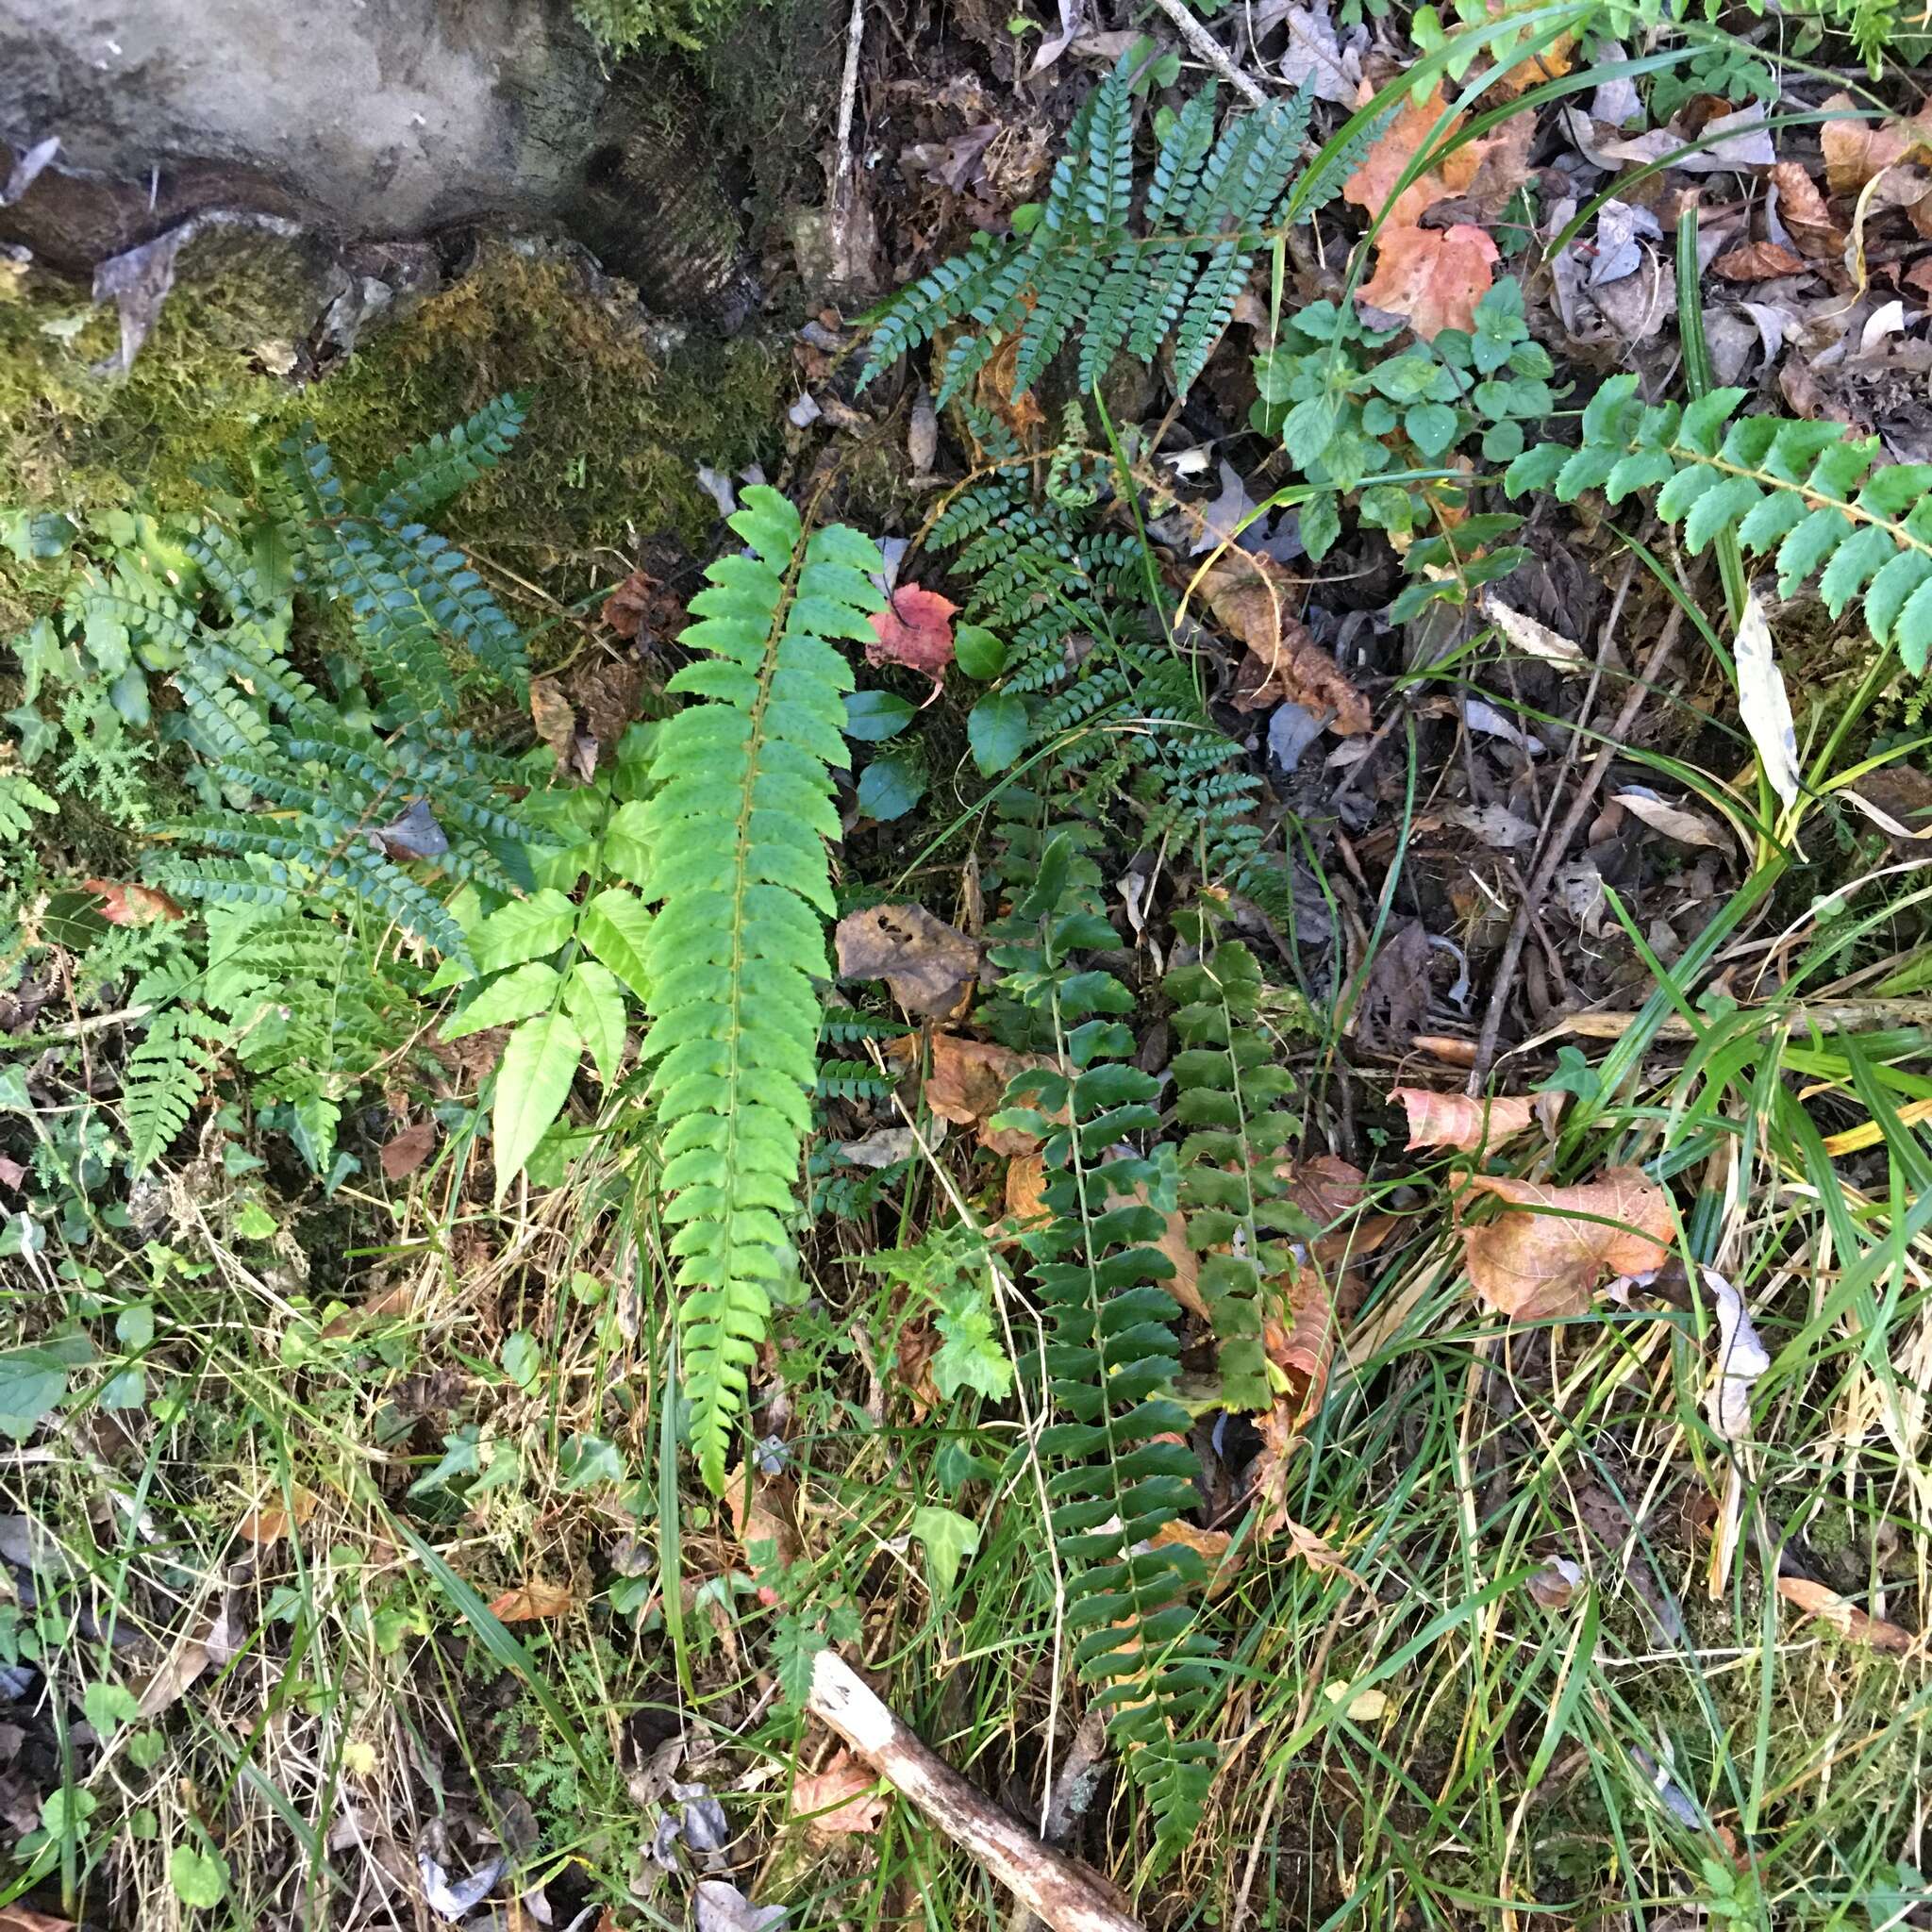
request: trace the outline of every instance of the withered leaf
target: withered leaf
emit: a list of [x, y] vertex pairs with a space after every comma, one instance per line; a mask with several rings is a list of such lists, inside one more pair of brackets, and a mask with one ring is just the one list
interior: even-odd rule
[[1246, 646], [1247, 655], [1237, 674], [1233, 703], [1243, 710], [1257, 710], [1287, 700], [1327, 721], [1329, 728], [1341, 736], [1359, 735], [1373, 728], [1369, 704], [1328, 653], [1316, 644], [1293, 614], [1301, 583], [1268, 557], [1232, 549], [1202, 576], [1202, 590], [1211, 611], [1225, 629]]
[[916, 904], [867, 908], [841, 919], [834, 934], [841, 979], [883, 979], [903, 1009], [912, 1015], [950, 1019], [964, 1012], [979, 973], [979, 944]]
[[878, 1775], [842, 1745], [821, 1772], [802, 1775], [794, 1782], [791, 1801], [791, 1816], [806, 1820], [811, 1832], [823, 1838], [873, 1834], [884, 1817], [887, 1794], [877, 1790]]
[[552, 750], [559, 772], [570, 764], [575, 731], [575, 708], [556, 680], [539, 676], [530, 682], [529, 708], [533, 724], [539, 739]]
[[380, 1164], [385, 1176], [392, 1180], [405, 1178], [421, 1167], [436, 1144], [439, 1127], [432, 1117], [400, 1129], [380, 1149]]
[[278, 1541], [291, 1526], [300, 1528], [309, 1521], [319, 1506], [319, 1497], [299, 1484], [291, 1489], [292, 1504], [278, 1497], [248, 1510], [237, 1524], [237, 1536], [264, 1547]]
[[1780, 1575], [1776, 1580], [1777, 1593], [1807, 1615], [1829, 1622], [1844, 1635], [1885, 1652], [1902, 1656], [1912, 1649], [1914, 1641], [1909, 1631], [1860, 1609], [1837, 1591], [1800, 1576]]
[[1005, 1179], [1005, 1210], [1008, 1216], [1024, 1224], [1047, 1212], [1043, 1199], [1045, 1175], [1043, 1157], [1038, 1153], [1015, 1154], [1009, 1160]]
[[136, 882], [120, 882], [90, 877], [83, 882], [87, 890], [99, 895], [102, 901], [99, 911], [106, 921], [119, 926], [139, 927], [185, 919], [185, 909], [166, 891]]
[[[1833, 193], [1855, 192], [1886, 170], [1932, 146], [1932, 122], [1924, 116], [1913, 120], [1881, 124], [1855, 118], [1837, 118], [1824, 121], [1820, 126], [1820, 142], [1825, 164], [1827, 185]], [[1850, 93], [1839, 92], [1824, 102], [1824, 111], [1856, 114], [1857, 108]]]
[[1380, 236], [1375, 275], [1357, 291], [1359, 303], [1407, 319], [1418, 335], [1430, 341], [1445, 328], [1473, 329], [1476, 306], [1491, 286], [1499, 251], [1487, 232], [1465, 223], [1440, 229], [1419, 227], [1385, 228]]
[[1715, 258], [1711, 264], [1712, 273], [1724, 279], [1744, 282], [1765, 280], [1800, 272], [1807, 266], [1802, 257], [1774, 241], [1747, 242], [1725, 251]]
[[1801, 253], [1819, 258], [1841, 258], [1846, 236], [1832, 220], [1824, 198], [1803, 166], [1793, 160], [1775, 163], [1769, 172], [1768, 179], [1778, 190], [1778, 214]]
[[575, 1607], [575, 1600], [568, 1586], [537, 1579], [499, 1594], [489, 1606], [491, 1612], [505, 1624], [550, 1619], [564, 1616]]
[[876, 638], [866, 649], [867, 661], [874, 665], [899, 664], [924, 674], [937, 686], [953, 659], [955, 642], [951, 621], [959, 607], [942, 595], [909, 582], [893, 589], [886, 610], [874, 613], [869, 620]]
[[1490, 1307], [1512, 1318], [1534, 1320], [1584, 1313], [1605, 1279], [1656, 1271], [1667, 1260], [1674, 1225], [1670, 1195], [1633, 1168], [1609, 1170], [1597, 1181], [1567, 1188], [1476, 1174], [1468, 1180], [1471, 1192], [1496, 1196], [1506, 1209], [1493, 1223], [1462, 1229], [1466, 1266], [1475, 1289]]
[[1501, 1096], [1485, 1102], [1461, 1093], [1445, 1094], [1419, 1088], [1402, 1087], [1391, 1090], [1391, 1098], [1401, 1103], [1407, 1112], [1409, 1131], [1407, 1148], [1447, 1147], [1476, 1154], [1530, 1126], [1534, 1116], [1534, 1100], [1527, 1096]]

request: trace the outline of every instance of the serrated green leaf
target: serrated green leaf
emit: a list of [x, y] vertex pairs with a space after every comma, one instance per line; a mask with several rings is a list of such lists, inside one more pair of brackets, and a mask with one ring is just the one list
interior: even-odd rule
[[466, 1037], [490, 1026], [512, 1024], [548, 1008], [554, 1003], [560, 981], [557, 970], [546, 962], [532, 959], [486, 982], [459, 1012], [440, 1023], [438, 1033], [444, 1041]]
[[626, 1028], [626, 1018], [622, 987], [612, 972], [595, 959], [580, 959], [573, 966], [563, 984], [563, 1006], [577, 1025], [602, 1083], [607, 1089], [614, 1083], [620, 1071]]
[[577, 936], [602, 964], [608, 968], [641, 1000], [648, 999], [647, 948], [653, 919], [636, 894], [610, 886], [585, 904], [577, 920]]
[[491, 972], [554, 952], [569, 938], [576, 923], [577, 909], [561, 891], [547, 888], [525, 899], [511, 900], [483, 920], [471, 938], [471, 951], [478, 973]]
[[496, 1199], [499, 1203], [563, 1108], [584, 1052], [584, 1041], [572, 1019], [559, 1010], [526, 1019], [510, 1036], [497, 1070], [491, 1124]]

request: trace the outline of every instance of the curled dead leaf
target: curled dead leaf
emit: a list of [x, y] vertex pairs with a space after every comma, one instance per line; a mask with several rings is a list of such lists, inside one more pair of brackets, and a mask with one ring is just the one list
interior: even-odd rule
[[811, 1833], [822, 1838], [873, 1834], [884, 1817], [887, 1799], [875, 1773], [842, 1745], [821, 1771], [799, 1776], [793, 1785], [790, 1805], [791, 1817], [806, 1821]]
[[1237, 674], [1234, 702], [1239, 708], [1254, 711], [1287, 700], [1324, 719], [1337, 735], [1353, 736], [1370, 731], [1373, 722], [1368, 704], [1330, 654], [1315, 643], [1291, 611], [1301, 593], [1301, 582], [1266, 556], [1231, 549], [1202, 576], [1201, 589], [1219, 624], [1246, 646], [1247, 657]]
[[1008, 1163], [1005, 1180], [1005, 1209], [1008, 1216], [1024, 1224], [1047, 1213], [1043, 1198], [1045, 1176], [1043, 1157], [1036, 1152], [1013, 1155]]
[[84, 880], [85, 889], [99, 895], [102, 901], [99, 910], [104, 919], [117, 926], [141, 927], [185, 919], [186, 911], [167, 891], [135, 882], [119, 882], [92, 877]]
[[569, 1587], [538, 1579], [503, 1592], [489, 1605], [490, 1611], [504, 1624], [565, 1616], [575, 1607], [575, 1601]]
[[1669, 1193], [1633, 1168], [1609, 1170], [1597, 1181], [1564, 1188], [1477, 1173], [1468, 1180], [1471, 1193], [1492, 1195], [1505, 1204], [1505, 1211], [1490, 1224], [1462, 1229], [1466, 1264], [1473, 1285], [1490, 1307], [1512, 1318], [1533, 1321], [1587, 1312], [1598, 1287], [1609, 1277], [1652, 1273], [1667, 1260], [1675, 1225]]
[[381, 1148], [379, 1158], [383, 1174], [392, 1180], [405, 1178], [421, 1167], [436, 1144], [439, 1127], [432, 1117], [398, 1130]]
[[1043, 1057], [1021, 1054], [998, 1045], [936, 1031], [929, 1041], [930, 1064], [923, 1095], [933, 1113], [956, 1124], [976, 1128], [979, 1142], [994, 1153], [1016, 1156], [1030, 1153], [1039, 1145], [1035, 1137], [1019, 1129], [991, 1130], [988, 1119], [1000, 1108], [1008, 1085], [1021, 1071], [1053, 1064]]
[[1201, 1528], [1178, 1517], [1161, 1525], [1148, 1541], [1144, 1548], [1185, 1547], [1193, 1550], [1203, 1560], [1208, 1576], [1204, 1597], [1210, 1602], [1231, 1585], [1240, 1572], [1240, 1559], [1230, 1562], [1227, 1557], [1232, 1540], [1229, 1531]]
[[1720, 278], [1742, 282], [1765, 280], [1800, 272], [1806, 267], [1805, 260], [1791, 250], [1774, 242], [1765, 241], [1747, 242], [1721, 253], [1711, 261], [1711, 270]]
[[1842, 230], [1833, 222], [1824, 197], [1802, 165], [1792, 160], [1775, 163], [1769, 171], [1768, 179], [1778, 191], [1778, 215], [1800, 253], [1817, 259], [1841, 259], [1846, 239]]
[[1484, 1102], [1464, 1094], [1444, 1094], [1419, 1088], [1404, 1087], [1392, 1089], [1390, 1097], [1403, 1105], [1408, 1120], [1407, 1148], [1447, 1147], [1476, 1154], [1527, 1128], [1534, 1119], [1534, 1101], [1529, 1096], [1500, 1096]]
[[1849, 1638], [1871, 1644], [1875, 1649], [1898, 1656], [1912, 1650], [1915, 1639], [1901, 1626], [1859, 1609], [1841, 1594], [1825, 1586], [1799, 1576], [1780, 1575], [1775, 1582], [1778, 1594], [1805, 1614], [1826, 1621]]
[[916, 904], [865, 908], [840, 921], [834, 934], [841, 979], [883, 979], [903, 1009], [909, 1014], [941, 1019], [958, 1017], [966, 1009], [979, 973], [980, 945]]
[[[1914, 120], [1884, 123], [1857, 118], [1826, 119], [1820, 126], [1821, 148], [1825, 164], [1827, 186], [1833, 193], [1856, 192], [1881, 173], [1932, 147], [1932, 115], [1923, 114]], [[1849, 93], [1839, 92], [1824, 102], [1824, 112], [1857, 116], [1859, 110]]]
[[289, 1500], [278, 1499], [263, 1503], [246, 1512], [238, 1524], [236, 1533], [244, 1540], [265, 1547], [280, 1540], [291, 1526], [301, 1528], [311, 1519], [319, 1506], [320, 1498], [301, 1485], [294, 1485]]
[[558, 684], [553, 678], [538, 677], [530, 681], [529, 710], [538, 738], [553, 751], [558, 771], [565, 769], [570, 763], [575, 736], [576, 724], [575, 708]]
[[[768, 1554], [771, 1561], [785, 1566], [798, 1559], [804, 1544], [795, 1518], [795, 1488], [788, 1477], [768, 1475], [748, 1458], [731, 1472], [724, 1497], [739, 1544], [758, 1563]], [[760, 1597], [776, 1601], [761, 1589]], [[760, 1545], [771, 1545], [769, 1553], [761, 1552]]]

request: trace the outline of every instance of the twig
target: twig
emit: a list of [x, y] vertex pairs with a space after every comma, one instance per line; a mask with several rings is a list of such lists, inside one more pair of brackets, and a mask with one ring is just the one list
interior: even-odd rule
[[1598, 788], [1629, 732], [1659, 670], [1674, 647], [1684, 616], [1681, 606], [1674, 604], [1657, 640], [1634, 679], [1611, 731], [1578, 786], [1575, 796], [1554, 836], [1547, 841], [1514, 917], [1495, 976], [1467, 1088], [1472, 1096], [1479, 1093], [1493, 1058], [1502, 1022], [1535, 908], [1540, 905], [1571, 841], [1589, 812]]
[[838, 158], [831, 200], [831, 216], [835, 225], [843, 222], [848, 211], [857, 162], [851, 144], [860, 54], [864, 31], [864, 0], [854, 0], [848, 25], [846, 54], [842, 75], [836, 133]]
[[1267, 97], [1259, 86], [1238, 67], [1194, 14], [1188, 10], [1184, 0], [1155, 0], [1155, 4], [1169, 17], [1184, 41], [1195, 56], [1227, 81], [1254, 107], [1266, 106]]
[[807, 1707], [936, 1826], [1009, 1890], [1055, 1932], [1141, 1932], [1138, 1923], [1114, 1904], [1097, 1874], [1024, 1830], [914, 1735], [833, 1650], [817, 1654]]
[[[1765, 1023], [1786, 1024], [1797, 1035], [1811, 1031], [1825, 1035], [1932, 1026], [1932, 997], [1873, 998], [1862, 1000], [1801, 1002], [1743, 1008], [1746, 1013], [1760, 1012]], [[1595, 1010], [1561, 1016], [1539, 1039], [1545, 1041], [1567, 1035], [1596, 1040], [1617, 1040], [1632, 1029], [1642, 1016], [1637, 1011]], [[1669, 1014], [1657, 1021], [1654, 1037], [1662, 1041], [1688, 1041], [1698, 1037], [1690, 1023], [1679, 1014]]]

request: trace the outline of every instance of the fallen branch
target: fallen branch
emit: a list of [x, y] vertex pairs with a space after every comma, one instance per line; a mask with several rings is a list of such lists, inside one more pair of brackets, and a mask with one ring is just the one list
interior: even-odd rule
[[1155, 4], [1168, 16], [1191, 52], [1233, 86], [1251, 105], [1258, 108], [1265, 105], [1267, 97], [1257, 83], [1239, 68], [1194, 14], [1189, 11], [1184, 0], [1155, 0]]
[[1010, 1890], [1054, 1932], [1141, 1932], [1138, 1923], [1118, 1907], [1096, 1874], [1024, 1829], [915, 1736], [836, 1653], [826, 1648], [815, 1659], [808, 1707], [928, 1820]]
[[[1781, 1024], [1799, 1037], [1808, 1032], [1830, 1034], [1932, 1026], [1932, 997], [1920, 996], [1772, 1004], [1759, 1008], [1744, 1008], [1742, 1013], [1757, 1015], [1763, 1024]], [[1538, 1038], [1544, 1041], [1566, 1035], [1597, 1040], [1617, 1040], [1632, 1029], [1644, 1015], [1637, 1011], [1595, 1010], [1564, 1016]], [[1683, 1015], [1669, 1014], [1655, 1023], [1654, 1038], [1660, 1041], [1688, 1041], [1697, 1038], [1697, 1031]]]

